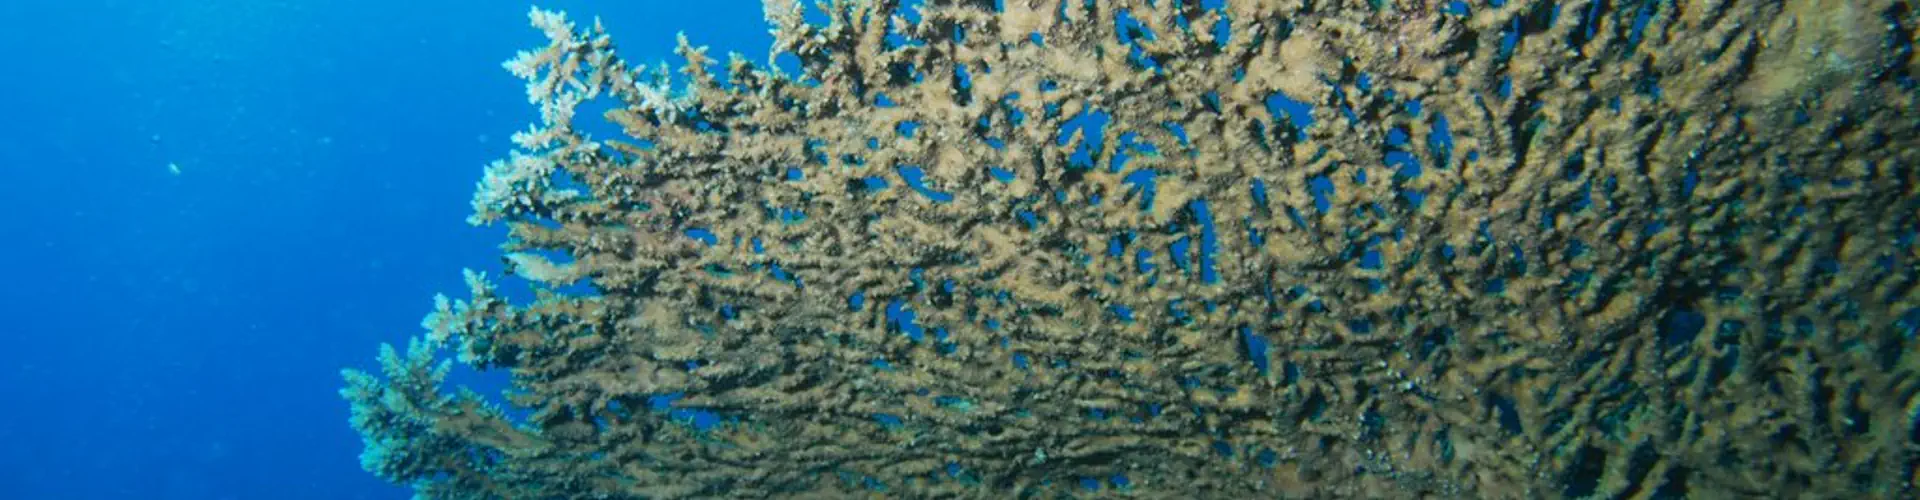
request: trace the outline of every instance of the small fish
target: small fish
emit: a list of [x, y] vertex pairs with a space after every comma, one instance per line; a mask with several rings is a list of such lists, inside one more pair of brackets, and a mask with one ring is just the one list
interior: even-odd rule
[[173, 162], [169, 162], [167, 165], [167, 168], [170, 174], [177, 176], [181, 175], [182, 173], [181, 167], [177, 163]]

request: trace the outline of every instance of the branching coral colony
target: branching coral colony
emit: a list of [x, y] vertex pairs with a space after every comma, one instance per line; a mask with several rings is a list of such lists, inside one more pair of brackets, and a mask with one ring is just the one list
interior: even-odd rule
[[[927, 0], [924, 6], [857, 0], [817, 5], [825, 24], [804, 21], [801, 6], [770, 6], [776, 52], [798, 57], [797, 76], [681, 43], [683, 86], [618, 59], [603, 28], [580, 29], [556, 12], [531, 13], [552, 44], [511, 61], [544, 121], [516, 137], [520, 152], [486, 170], [473, 221], [510, 226], [507, 267], [540, 290], [532, 304], [507, 304], [485, 276], [470, 274], [471, 299], [439, 302], [422, 341], [381, 354], [384, 377], [347, 371], [354, 426], [367, 437], [366, 468], [432, 498], [666, 498], [700, 496], [1048, 497], [1201, 494], [1210, 497], [1911, 497], [1920, 459], [1919, 200], [1914, 3], [1888, 0], [1234, 1]], [[446, 394], [432, 352], [443, 345], [477, 368], [510, 370], [523, 422], [471, 393]], [[624, 138], [592, 138], [575, 126], [582, 103], [611, 99]]]

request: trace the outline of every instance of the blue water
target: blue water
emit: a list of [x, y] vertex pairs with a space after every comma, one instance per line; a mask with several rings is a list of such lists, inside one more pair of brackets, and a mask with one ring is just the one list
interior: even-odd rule
[[[534, 119], [519, 81], [500, 68], [500, 62], [545, 40], [526, 23], [523, 2], [174, 0], [0, 1], [0, 44], [9, 54], [0, 81], [0, 256], [8, 278], [0, 293], [0, 499], [401, 499], [410, 494], [358, 469], [359, 438], [348, 427], [338, 370], [346, 365], [370, 370], [378, 342], [405, 343], [439, 291], [464, 296], [460, 267], [498, 272], [499, 229], [466, 226], [471, 189], [486, 161], [506, 155], [508, 135]], [[647, 63], [668, 59], [678, 30], [719, 56], [734, 50], [761, 61], [769, 44], [758, 1], [698, 2], [686, 11], [639, 8], [678, 2], [560, 2], [543, 2], [584, 22], [596, 14], [621, 35], [625, 57]]]

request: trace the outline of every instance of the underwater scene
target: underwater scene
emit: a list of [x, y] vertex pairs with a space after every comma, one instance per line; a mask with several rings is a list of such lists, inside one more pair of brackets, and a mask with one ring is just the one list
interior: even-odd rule
[[[330, 198], [296, 230], [325, 231], [328, 244], [385, 255], [374, 282], [271, 291], [279, 309], [312, 317], [365, 308], [382, 313], [330, 321], [274, 373], [299, 371], [300, 394], [265, 396], [299, 415], [267, 432], [309, 437], [262, 455], [321, 465], [291, 497], [462, 499], [865, 498], [1920, 498], [1920, 56], [1920, 3], [1895, 0], [778, 0], [650, 17], [651, 2], [438, 6], [490, 12], [464, 36], [505, 37], [513, 49], [446, 60], [382, 45], [404, 89], [362, 75], [345, 93], [389, 93], [384, 114], [467, 108], [463, 116], [402, 118], [483, 136], [453, 145], [387, 137], [372, 169], [408, 179], [366, 199]], [[255, 464], [260, 484], [190, 479], [159, 496], [138, 483], [62, 497], [62, 485], [109, 473], [102, 466], [59, 479], [0, 479], [21, 498], [257, 498], [274, 493], [274, 470]], [[163, 181], [188, 182], [198, 165], [167, 160]], [[105, 412], [96, 393], [59, 411]], [[303, 197], [256, 185], [234, 197]], [[59, 443], [24, 423], [14, 439]], [[198, 426], [239, 421], [214, 410]]]

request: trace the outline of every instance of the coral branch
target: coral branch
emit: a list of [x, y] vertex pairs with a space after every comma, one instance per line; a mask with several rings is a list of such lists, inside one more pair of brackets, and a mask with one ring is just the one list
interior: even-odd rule
[[[808, 24], [799, 5], [768, 4], [776, 51], [798, 57], [799, 75], [714, 56], [681, 39], [685, 88], [670, 87], [667, 70], [628, 67], [598, 22], [584, 30], [559, 13], [532, 11], [551, 44], [509, 61], [543, 120], [515, 137], [521, 151], [488, 167], [475, 198], [473, 223], [509, 226], [508, 268], [541, 291], [531, 304], [506, 304], [485, 276], [470, 273], [471, 300], [438, 300], [423, 343], [381, 356], [385, 379], [349, 371], [347, 390], [370, 470], [435, 498], [666, 498], [720, 496], [1052, 497], [1072, 494], [1237, 497], [1911, 497], [1920, 460], [1920, 214], [1920, 118], [1914, 81], [1915, 5], [1905, 0], [1545, 1], [1191, 1], [929, 0], [911, 12], [894, 0], [823, 1], [825, 24]], [[511, 370], [519, 422], [470, 395], [442, 395], [429, 349], [446, 344], [475, 367]], [[589, 138], [575, 126], [577, 107], [598, 98], [618, 101], [605, 117], [629, 137]]]

